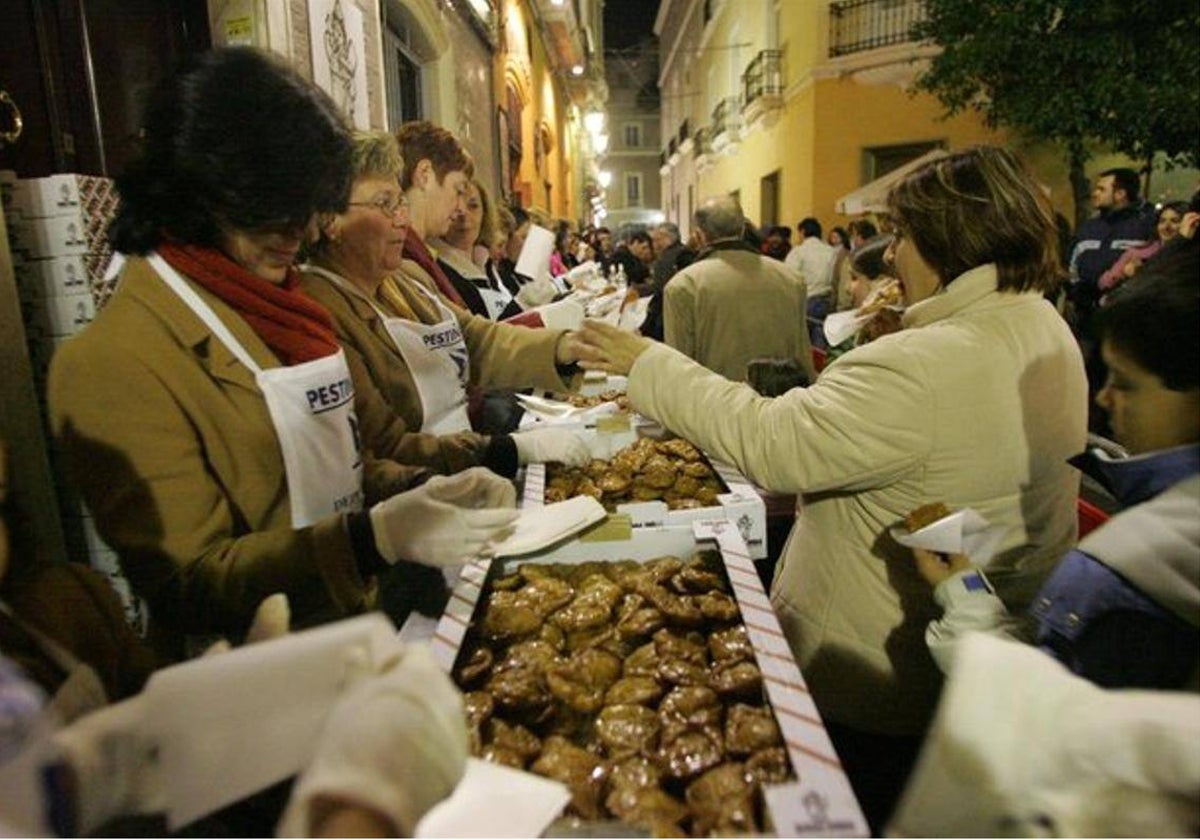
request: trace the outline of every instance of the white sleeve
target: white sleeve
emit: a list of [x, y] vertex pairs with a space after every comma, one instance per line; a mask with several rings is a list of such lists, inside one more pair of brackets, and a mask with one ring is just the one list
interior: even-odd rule
[[1013, 620], [1000, 598], [996, 596], [982, 572], [972, 569], [954, 575], [941, 582], [934, 590], [934, 599], [944, 611], [943, 618], [929, 622], [926, 632], [926, 642], [931, 654], [942, 671], [947, 674], [951, 672], [960, 639], [969, 632], [982, 632], [998, 638], [1023, 641], [1017, 622]]

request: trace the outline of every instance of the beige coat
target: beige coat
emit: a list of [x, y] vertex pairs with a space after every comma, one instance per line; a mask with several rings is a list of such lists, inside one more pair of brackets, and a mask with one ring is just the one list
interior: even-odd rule
[[802, 511], [786, 545], [772, 589], [772, 601], [823, 715], [862, 730], [899, 734], [920, 733], [935, 704], [941, 679], [922, 637], [935, 610], [929, 587], [915, 574], [911, 553], [891, 541], [887, 531], [914, 507], [934, 501], [975, 508], [991, 522], [1010, 529], [988, 573], [1010, 609], [1019, 611], [1075, 537], [1078, 475], [1064, 460], [1084, 448], [1086, 433], [1086, 381], [1078, 349], [1066, 325], [1039, 294], [998, 294], [994, 267], [988, 264], [958, 277], [945, 291], [908, 309], [904, 329], [847, 353], [825, 370], [816, 384], [772, 400], [759, 397], [748, 387], [714, 376], [662, 345], [639, 356], [628, 382], [633, 405], [716, 456], [733, 462], [764, 488], [802, 494]]
[[[102, 538], [119, 553], [122, 567], [136, 592], [148, 601], [153, 619], [178, 643], [188, 634], [238, 636], [246, 629], [258, 604], [271, 593], [286, 592], [300, 625], [365, 608], [371, 596], [358, 574], [343, 516], [334, 516], [306, 528], [292, 529], [284, 463], [270, 417], [253, 375], [156, 274], [142, 258], [132, 258], [123, 271], [118, 290], [91, 326], [57, 350], [50, 371], [48, 392], [54, 433]], [[240, 316], [215, 296], [192, 285], [260, 366], [279, 367], [278, 360]], [[363, 479], [369, 502], [408, 486], [413, 471], [394, 463], [370, 460]]]
[[811, 383], [816, 379], [807, 327], [805, 283], [797, 272], [776, 260], [748, 250], [721, 247], [677, 273], [664, 288], [664, 342], [713, 371], [733, 381], [746, 382], [748, 361], [765, 356], [798, 361]]

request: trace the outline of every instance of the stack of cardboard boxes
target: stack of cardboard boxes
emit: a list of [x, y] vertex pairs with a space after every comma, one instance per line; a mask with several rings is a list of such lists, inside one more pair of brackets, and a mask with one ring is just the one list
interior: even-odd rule
[[[89, 324], [111, 292], [111, 283], [105, 276], [113, 254], [107, 240], [107, 229], [117, 209], [117, 195], [111, 178], [62, 173], [44, 178], [18, 179], [13, 172], [0, 172], [0, 190], [35, 382], [45, 418], [45, 380], [54, 351]], [[69, 484], [47, 424], [47, 439], [51, 441], [51, 458], [59, 493], [65, 534], [72, 559], [85, 559], [111, 579], [136, 626], [144, 627], [145, 609], [131, 596], [127, 582], [120, 574], [115, 553], [101, 540], [90, 517]]]

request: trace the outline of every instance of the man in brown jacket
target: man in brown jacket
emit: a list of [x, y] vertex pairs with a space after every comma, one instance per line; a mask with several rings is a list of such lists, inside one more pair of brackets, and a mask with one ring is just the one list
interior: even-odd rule
[[693, 218], [704, 248], [697, 260], [674, 276], [664, 291], [664, 342], [729, 380], [747, 381], [747, 362], [764, 356], [796, 361], [811, 383], [816, 377], [806, 325], [806, 291], [804, 281], [796, 271], [755, 251], [741, 240], [745, 219], [736, 198], [721, 196], [704, 201]]

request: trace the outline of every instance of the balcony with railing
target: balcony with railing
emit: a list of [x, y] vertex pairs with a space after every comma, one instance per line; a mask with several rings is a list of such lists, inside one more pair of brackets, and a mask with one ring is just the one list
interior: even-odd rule
[[925, 0], [838, 0], [830, 4], [830, 22], [829, 53], [831, 58], [912, 42], [912, 28], [925, 19]]
[[700, 158], [712, 152], [712, 135], [710, 127], [701, 127], [696, 129], [692, 136], [692, 151], [695, 157]]
[[753, 59], [742, 76], [742, 102], [744, 120], [747, 125], [752, 125], [769, 112], [782, 107], [783, 94], [782, 52], [778, 50], [762, 50]]
[[718, 151], [738, 141], [741, 124], [741, 112], [739, 96], [728, 96], [719, 101], [712, 111], [711, 129], [713, 150]]

